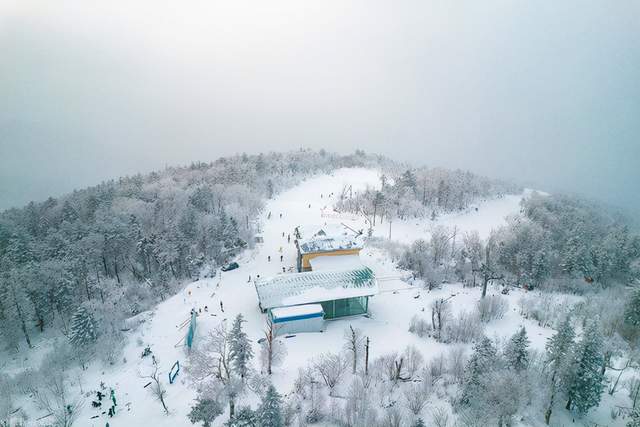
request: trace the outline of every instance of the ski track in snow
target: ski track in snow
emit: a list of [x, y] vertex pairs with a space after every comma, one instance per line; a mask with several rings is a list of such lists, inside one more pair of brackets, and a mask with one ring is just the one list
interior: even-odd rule
[[[245, 328], [254, 345], [254, 366], [259, 371], [259, 348], [256, 341], [262, 337], [265, 316], [259, 311], [254, 287], [247, 279], [275, 275], [295, 265], [294, 227], [298, 225], [318, 225], [343, 222], [353, 228], [364, 229], [364, 218], [353, 215], [337, 215], [330, 210], [345, 184], [351, 184], [355, 192], [379, 184], [378, 172], [365, 169], [341, 169], [332, 174], [310, 178], [270, 200], [260, 218], [264, 242], [238, 256], [239, 269], [221, 273], [217, 277], [190, 283], [179, 293], [158, 305], [153, 312], [150, 320], [128, 333], [124, 351], [125, 363], [120, 360], [114, 367], [102, 367], [97, 361], [83, 373], [82, 390], [96, 390], [101, 382], [115, 389], [118, 400], [118, 413], [110, 419], [103, 415], [96, 419], [89, 419], [100, 412], [91, 407], [92, 394], [86, 399], [77, 425], [103, 427], [108, 420], [110, 427], [150, 425], [159, 427], [190, 426], [187, 414], [196, 396], [195, 389], [187, 381], [185, 347], [174, 347], [186, 335], [186, 328], [178, 328], [188, 318], [191, 308], [204, 310], [199, 317], [195, 341], [203, 340], [208, 332], [225, 319], [229, 325], [239, 312], [246, 318]], [[480, 288], [467, 289], [455, 284], [430, 292], [414, 287], [399, 279], [402, 274], [379, 250], [365, 248], [361, 254], [362, 262], [374, 270], [377, 276], [388, 278], [380, 282], [380, 294], [370, 300], [370, 318], [356, 317], [328, 322], [325, 332], [302, 334], [284, 340], [288, 353], [283, 365], [274, 369], [273, 383], [283, 395], [289, 392], [300, 367], [305, 366], [311, 358], [323, 352], [342, 350], [344, 330], [350, 325], [362, 329], [371, 341], [371, 359], [393, 351], [402, 351], [406, 345], [416, 345], [428, 360], [452, 347], [408, 333], [409, 320], [417, 313], [429, 318], [429, 305], [434, 298], [455, 295], [451, 300], [453, 311], [472, 310], [480, 295]], [[479, 203], [477, 208], [461, 214], [443, 215], [436, 223], [457, 227], [460, 232], [478, 230], [484, 239], [492, 229], [504, 224], [505, 216], [518, 212], [522, 195], [510, 195], [502, 198]], [[503, 319], [489, 323], [486, 329], [487, 336], [506, 338], [524, 324], [527, 329], [533, 348], [542, 349], [552, 330], [539, 327], [533, 322], [525, 320], [518, 314], [517, 303], [524, 291], [513, 291], [506, 296], [511, 306]], [[159, 363], [163, 382], [167, 390], [166, 401], [171, 414], [165, 415], [160, 404], [144, 386], [149, 380], [141, 377], [150, 371], [151, 359], [139, 357], [146, 345], [150, 345]], [[408, 243], [419, 237], [427, 237], [432, 222], [428, 220], [392, 222], [392, 239]], [[168, 383], [167, 373], [176, 360], [183, 365], [174, 385]], [[374, 236], [387, 237], [389, 224], [385, 221], [374, 230]], [[240, 400], [239, 405], [248, 404], [256, 405], [255, 398]], [[213, 425], [221, 425], [227, 418], [224, 414], [216, 419]], [[489, 293], [498, 293], [500, 289], [490, 288]], [[287, 243], [287, 234], [292, 234], [291, 243]], [[281, 253], [285, 262], [279, 262]]]

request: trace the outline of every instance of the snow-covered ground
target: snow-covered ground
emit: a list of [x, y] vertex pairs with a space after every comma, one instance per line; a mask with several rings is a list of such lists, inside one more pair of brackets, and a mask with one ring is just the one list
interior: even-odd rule
[[[219, 273], [217, 277], [188, 284], [180, 293], [159, 304], [145, 323], [130, 332], [124, 352], [125, 361], [106, 369], [96, 363], [83, 373], [82, 390], [96, 390], [101, 383], [116, 390], [119, 411], [111, 420], [90, 405], [93, 395], [86, 400], [77, 425], [103, 427], [108, 420], [110, 426], [190, 426], [187, 415], [196, 393], [189, 384], [185, 372], [180, 372], [174, 385], [168, 384], [167, 373], [175, 362], [186, 363], [185, 347], [178, 346], [186, 334], [185, 323], [192, 308], [201, 310], [195, 340], [202, 340], [218, 322], [231, 321], [239, 312], [245, 316], [248, 335], [254, 340], [255, 353], [260, 354], [256, 341], [261, 337], [264, 326], [264, 315], [259, 311], [254, 286], [248, 279], [281, 274], [283, 268], [292, 269], [295, 265], [294, 227], [298, 225], [322, 225], [326, 223], [344, 223], [355, 228], [364, 228], [364, 219], [353, 215], [336, 215], [331, 208], [333, 201], [346, 183], [352, 185], [354, 191], [379, 184], [378, 173], [372, 170], [342, 169], [333, 174], [314, 177], [270, 200], [260, 220], [264, 242], [236, 258], [241, 268], [227, 272]], [[285, 340], [288, 353], [284, 364], [274, 370], [273, 382], [282, 393], [288, 393], [299, 368], [307, 364], [311, 358], [325, 351], [338, 351], [342, 348], [344, 331], [350, 324], [361, 329], [370, 337], [372, 358], [393, 351], [401, 351], [406, 345], [413, 344], [422, 351], [427, 360], [445, 351], [448, 346], [407, 332], [411, 316], [429, 310], [430, 301], [442, 296], [452, 296], [453, 311], [471, 310], [480, 296], [478, 288], [469, 289], [455, 284], [430, 292], [411, 286], [400, 279], [401, 274], [384, 254], [374, 248], [366, 248], [361, 254], [362, 261], [380, 277], [380, 294], [370, 301], [370, 316], [330, 321], [324, 333], [301, 334]], [[450, 226], [457, 226], [460, 231], [478, 230], [483, 238], [494, 228], [504, 223], [505, 216], [518, 212], [522, 195], [512, 195], [478, 204], [477, 208], [463, 214], [443, 216], [436, 222]], [[507, 297], [511, 308], [503, 319], [489, 323], [486, 331], [489, 336], [507, 337], [514, 333], [520, 325], [525, 324], [534, 348], [541, 349], [553, 331], [522, 318], [518, 312], [518, 301], [525, 291], [512, 291]], [[145, 385], [149, 380], [142, 377], [150, 372], [151, 359], [139, 357], [146, 345], [150, 345], [159, 363], [167, 392], [166, 400], [170, 413], [166, 416]], [[412, 242], [416, 237], [427, 236], [432, 220], [398, 222], [392, 223], [392, 237], [403, 242]], [[374, 230], [374, 235], [384, 237], [389, 235], [386, 221]], [[222, 415], [214, 425], [219, 425], [226, 419]], [[291, 243], [287, 242], [287, 234], [292, 234]]]

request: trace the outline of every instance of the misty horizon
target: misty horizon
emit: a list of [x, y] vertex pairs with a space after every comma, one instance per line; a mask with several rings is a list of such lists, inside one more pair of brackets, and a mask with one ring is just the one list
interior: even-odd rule
[[549, 191], [576, 193], [638, 214], [640, 203], [636, 186], [640, 181], [640, 85], [636, 82], [640, 64], [639, 4], [631, 1], [607, 5], [595, 2], [551, 4], [406, 2], [395, 6], [330, 2], [310, 6], [288, 1], [271, 5], [200, 3], [176, 10], [163, 3], [142, 2], [134, 6], [115, 3], [93, 8], [74, 0], [54, 8], [16, 2], [0, 5], [0, 96], [5, 101], [0, 108], [0, 209], [18, 206], [123, 176], [246, 152], [286, 151], [302, 147], [346, 153], [360, 149], [417, 165], [460, 169]]

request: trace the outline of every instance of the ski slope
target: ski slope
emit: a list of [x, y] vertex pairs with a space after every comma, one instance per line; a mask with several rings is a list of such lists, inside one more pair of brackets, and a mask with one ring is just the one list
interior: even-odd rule
[[[104, 368], [96, 363], [80, 374], [83, 392], [96, 391], [102, 382], [107, 389], [114, 388], [118, 399], [118, 411], [114, 418], [108, 418], [90, 404], [95, 392], [87, 397], [77, 425], [103, 427], [108, 420], [110, 427], [150, 425], [161, 427], [190, 426], [187, 416], [196, 394], [184, 369], [178, 374], [176, 383], [170, 385], [166, 375], [177, 360], [185, 367], [187, 360], [185, 348], [180, 345], [188, 329], [184, 325], [192, 308], [202, 312], [198, 319], [195, 341], [203, 340], [209, 331], [221, 322], [231, 322], [239, 312], [246, 318], [245, 328], [254, 345], [254, 354], [259, 355], [257, 340], [262, 337], [265, 316], [259, 311], [254, 287], [249, 278], [273, 276], [295, 268], [296, 253], [293, 235], [294, 227], [343, 223], [358, 230], [364, 228], [364, 218], [353, 215], [337, 215], [332, 209], [333, 201], [345, 185], [352, 185], [354, 192], [379, 185], [378, 172], [364, 169], [341, 169], [330, 175], [315, 176], [269, 200], [259, 220], [264, 242], [235, 258], [241, 268], [227, 272], [219, 272], [216, 277], [187, 284], [181, 292], [158, 305], [154, 310], [140, 317], [146, 319], [139, 327], [128, 332], [123, 361], [112, 367]], [[478, 288], [469, 289], [455, 284], [430, 292], [411, 286], [401, 279], [403, 275], [383, 253], [370, 247], [361, 252], [361, 261], [379, 276], [380, 294], [370, 300], [370, 316], [329, 321], [324, 333], [299, 334], [285, 340], [288, 354], [283, 365], [274, 369], [273, 382], [281, 393], [288, 394], [300, 366], [305, 366], [311, 358], [325, 351], [342, 351], [344, 329], [350, 325], [362, 329], [371, 341], [371, 358], [402, 349], [411, 344], [420, 349], [428, 360], [451, 347], [407, 332], [411, 316], [428, 311], [431, 301], [442, 296], [451, 297], [453, 311], [472, 310], [480, 296]], [[507, 215], [517, 213], [523, 195], [512, 195], [478, 204], [478, 208], [462, 214], [441, 216], [435, 223], [456, 227], [461, 231], [478, 230], [484, 238], [493, 229], [503, 224]], [[511, 308], [504, 318], [490, 323], [486, 329], [487, 336], [510, 337], [522, 324], [526, 326], [534, 348], [542, 349], [552, 331], [524, 319], [518, 314], [517, 303], [524, 291], [514, 291], [506, 296]], [[167, 395], [168, 416], [145, 385], [150, 381], [145, 377], [151, 370], [151, 357], [141, 358], [142, 351], [149, 344], [159, 364]], [[392, 239], [408, 243], [419, 237], [427, 237], [433, 221], [392, 222]], [[384, 222], [373, 231], [375, 236], [388, 237], [388, 223]], [[221, 425], [228, 417], [222, 414], [213, 425]], [[257, 403], [250, 397], [236, 405]], [[258, 361], [254, 360], [256, 370], [260, 370]], [[287, 241], [287, 234], [292, 234], [291, 242]]]

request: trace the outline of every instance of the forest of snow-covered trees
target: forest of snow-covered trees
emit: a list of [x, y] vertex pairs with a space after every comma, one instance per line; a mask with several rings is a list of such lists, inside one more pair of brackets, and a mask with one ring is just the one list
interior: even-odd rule
[[581, 292], [632, 283], [640, 271], [640, 235], [631, 231], [625, 222], [602, 211], [597, 206], [576, 198], [560, 195], [541, 195], [535, 193], [523, 200], [520, 214], [509, 217], [506, 225], [494, 231], [484, 243], [475, 232], [460, 234], [456, 230], [437, 225], [432, 229], [429, 241], [421, 240], [416, 241], [402, 253], [400, 263], [434, 285], [443, 280], [458, 280], [475, 282], [485, 277], [491, 277], [517, 287], [559, 289]]
[[[623, 373], [640, 365], [640, 237], [620, 217], [593, 203], [576, 197], [530, 193], [523, 200], [519, 211], [484, 239], [475, 231], [464, 232], [437, 223], [439, 216], [473, 210], [476, 204], [523, 191], [517, 186], [460, 171], [410, 167], [361, 152], [346, 156], [304, 150], [281, 154], [243, 155], [125, 178], [0, 213], [0, 338], [3, 349], [13, 354], [28, 350], [45, 335], [63, 337], [40, 367], [34, 366], [12, 377], [0, 374], [0, 386], [6, 390], [6, 401], [0, 401], [0, 417], [13, 410], [10, 393], [29, 395], [64, 425], [73, 425], [77, 404], [64, 394], [66, 381], [63, 372], [72, 364], [83, 370], [98, 358], [105, 365], [116, 363], [126, 330], [135, 316], [175, 294], [186, 283], [211, 275], [216, 268], [251, 246], [260, 230], [256, 219], [267, 199], [317, 173], [329, 173], [341, 167], [373, 167], [381, 172], [379, 185], [355, 193], [346, 187], [334, 198], [334, 210], [358, 213], [368, 224], [417, 218], [431, 225], [428, 237], [406, 245], [370, 235], [367, 243], [395, 261], [399, 268], [411, 272], [411, 285], [431, 292], [457, 282], [480, 289], [481, 297], [475, 304], [455, 312], [448, 297], [437, 298], [405, 326], [412, 335], [450, 347], [428, 360], [415, 346], [402, 343], [394, 353], [369, 353], [369, 336], [357, 328], [345, 327], [343, 343], [335, 350], [316, 355], [298, 373], [292, 390], [276, 390], [271, 383], [272, 368], [286, 360], [287, 346], [267, 325], [259, 356], [253, 353], [242, 314], [208, 332], [189, 355], [186, 371], [197, 396], [187, 419], [206, 426], [226, 412], [229, 426], [306, 425], [324, 421], [341, 426], [420, 426], [429, 401], [429, 423], [439, 426], [510, 426], [516, 419], [550, 421], [560, 404], [580, 416], [597, 407], [604, 393], [612, 394], [624, 386], [633, 405], [611, 414], [640, 420], [640, 381], [621, 380]], [[543, 350], [531, 350], [528, 332], [523, 326], [513, 336], [502, 339], [488, 335], [486, 326], [515, 308], [503, 296], [486, 293], [491, 286], [507, 295], [512, 289], [527, 290], [518, 302], [518, 315], [555, 330]], [[154, 369], [148, 376], [151, 394], [170, 412], [154, 355]], [[255, 409], [246, 404], [248, 395], [261, 401]], [[260, 373], [253, 366], [253, 359], [261, 360]]]
[[359, 152], [349, 156], [339, 156], [320, 151], [297, 151], [284, 154], [243, 155], [208, 163], [200, 163], [109, 181], [93, 187], [39, 203], [33, 202], [23, 208], [10, 209], [0, 214], [0, 319], [4, 327], [0, 332], [3, 345], [17, 348], [21, 343], [31, 347], [31, 337], [51, 327], [70, 337], [74, 332], [72, 318], [86, 313], [100, 320], [95, 334], [117, 339], [122, 319], [143, 311], [154, 301], [165, 298], [184, 279], [194, 279], [252, 244], [256, 226], [254, 219], [266, 198], [314, 173], [327, 172], [340, 167], [378, 165], [382, 159]]
[[389, 218], [429, 217], [435, 219], [439, 214], [465, 210], [479, 201], [519, 192], [520, 188], [515, 184], [486, 178], [467, 171], [422, 167], [409, 169], [397, 164], [388, 166], [381, 177], [380, 187], [376, 189], [368, 189], [351, 197], [341, 199], [336, 205], [336, 209], [360, 213], [369, 218], [372, 224]]

